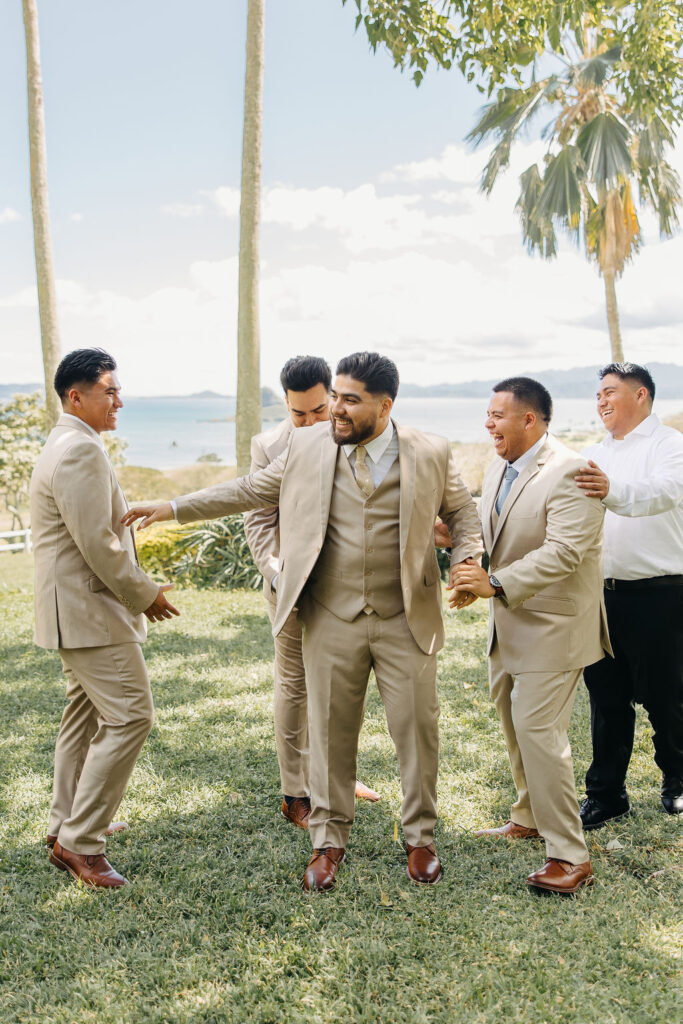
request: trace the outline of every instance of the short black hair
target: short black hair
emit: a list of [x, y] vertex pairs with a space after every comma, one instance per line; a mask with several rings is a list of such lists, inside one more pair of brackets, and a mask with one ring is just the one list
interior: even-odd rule
[[336, 370], [337, 374], [347, 375], [363, 383], [367, 391], [372, 395], [387, 394], [394, 400], [398, 392], [399, 382], [399, 375], [395, 363], [390, 359], [375, 352], [357, 352], [341, 359], [337, 365]]
[[71, 352], [62, 359], [55, 374], [54, 387], [60, 399], [64, 400], [73, 384], [95, 384], [103, 373], [117, 370], [117, 364], [113, 357], [101, 348], [91, 348], [89, 349], [78, 349]]
[[297, 356], [288, 360], [283, 367], [280, 376], [281, 385], [285, 394], [289, 391], [300, 392], [307, 391], [321, 382], [329, 392], [331, 384], [331, 370], [327, 362], [323, 358], [312, 356]]
[[526, 405], [548, 424], [552, 418], [553, 405], [551, 396], [547, 389], [539, 382], [531, 378], [525, 377], [510, 377], [496, 384], [492, 389], [493, 393], [506, 392], [512, 393], [518, 403]]
[[650, 373], [644, 366], [630, 362], [614, 362], [607, 365], [597, 372], [600, 380], [609, 374], [613, 374], [624, 380], [630, 380], [637, 381], [639, 385], [646, 387], [650, 396], [650, 400], [653, 401], [655, 396], [655, 384]]

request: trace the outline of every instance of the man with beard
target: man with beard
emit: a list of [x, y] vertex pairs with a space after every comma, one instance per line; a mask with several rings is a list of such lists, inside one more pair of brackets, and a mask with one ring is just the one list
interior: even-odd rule
[[[295, 605], [303, 628], [303, 652], [308, 687], [311, 800], [309, 828], [314, 849], [303, 879], [305, 892], [333, 889], [353, 821], [357, 747], [370, 669], [374, 670], [398, 757], [403, 791], [402, 818], [410, 879], [427, 885], [441, 879], [441, 865], [434, 846], [438, 752], [438, 703], [436, 689], [436, 653], [444, 642], [439, 571], [434, 549], [434, 521], [438, 514], [451, 534], [451, 564], [478, 557], [482, 548], [475, 504], [457, 473], [447, 439], [396, 425], [389, 417], [399, 384], [395, 363], [376, 353], [360, 352], [340, 360], [330, 402], [331, 423], [293, 431], [285, 454], [258, 473], [177, 499], [177, 518], [182, 523], [250, 509], [279, 505], [281, 527], [277, 609], [272, 630], [277, 636]], [[141, 518], [141, 527], [174, 517], [171, 504], [133, 508], [123, 519], [128, 524]], [[462, 606], [474, 599], [463, 592], [457, 600]]]
[[[276, 747], [283, 795], [281, 810], [283, 817], [297, 827], [307, 829], [311, 809], [310, 795], [306, 681], [302, 649], [302, 631], [297, 612], [293, 610], [274, 640], [274, 718]], [[251, 474], [266, 467], [286, 450], [292, 430], [329, 420], [330, 367], [323, 358], [312, 356], [297, 356], [288, 360], [279, 375], [289, 416], [272, 429], [253, 437], [251, 443]], [[279, 509], [268, 508], [251, 511], [244, 516], [245, 535], [256, 564], [264, 579], [264, 590], [271, 624], [276, 616], [280, 544]], [[355, 792], [356, 798], [377, 802], [380, 795], [357, 780]]]

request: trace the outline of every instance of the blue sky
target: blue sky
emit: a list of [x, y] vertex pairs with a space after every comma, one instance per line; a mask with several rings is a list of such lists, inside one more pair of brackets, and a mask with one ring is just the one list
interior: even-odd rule
[[[513, 209], [519, 171], [542, 151], [531, 140], [488, 202], [475, 188], [486, 155], [468, 151], [461, 141], [473, 123], [482, 97], [455, 72], [430, 74], [418, 90], [383, 52], [372, 56], [363, 33], [354, 33], [354, 9], [336, 0], [268, 0], [264, 121], [262, 272], [262, 377], [274, 385], [282, 361], [300, 351], [315, 351], [333, 360], [351, 349], [376, 347], [397, 359], [404, 379], [424, 383], [599, 361], [608, 355], [601, 280], [580, 254], [566, 245], [559, 260], [546, 264], [525, 255]], [[99, 343], [115, 352], [129, 393], [181, 393], [209, 387], [232, 392], [235, 378], [236, 265], [246, 0], [116, 0], [39, 0], [51, 209], [63, 349]], [[0, 375], [3, 381], [40, 380], [40, 351], [35, 293], [28, 173], [23, 27], [19, 1], [0, 7]], [[650, 230], [646, 246], [619, 289], [627, 354], [636, 359], [680, 359], [683, 306], [673, 269], [683, 254], [680, 237], [662, 244]]]

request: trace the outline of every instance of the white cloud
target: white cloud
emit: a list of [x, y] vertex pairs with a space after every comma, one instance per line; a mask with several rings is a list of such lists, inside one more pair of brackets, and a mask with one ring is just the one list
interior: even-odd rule
[[3, 224], [15, 222], [22, 220], [21, 213], [10, 207], [6, 207], [2, 210], [0, 210], [0, 224]]
[[203, 204], [197, 203], [171, 203], [161, 207], [162, 212], [170, 216], [179, 218], [186, 219], [198, 216], [202, 214], [205, 208]]
[[[609, 357], [602, 280], [580, 251], [563, 242], [558, 259], [550, 262], [526, 255], [515, 210], [519, 172], [542, 153], [541, 145], [519, 146], [510, 168], [487, 199], [478, 190], [479, 175], [488, 155], [450, 146], [437, 158], [392, 169], [377, 183], [363, 182], [349, 188], [272, 186], [265, 190], [263, 204], [261, 307], [263, 381], [274, 386], [284, 359], [299, 352], [317, 352], [333, 362], [350, 349], [378, 348], [397, 360], [404, 380], [423, 384], [508, 374], [517, 371], [583, 365]], [[136, 296], [89, 288], [76, 281], [58, 281], [60, 320], [64, 347], [98, 343], [116, 352], [129, 393], [178, 393], [204, 389], [233, 390], [236, 379], [237, 259], [198, 260], [187, 267], [184, 282]], [[683, 236], [661, 244], [647, 219], [646, 243], [617, 286], [627, 355], [638, 360], [681, 360], [683, 306], [675, 270], [683, 260]], [[28, 286], [0, 299], [0, 338], [6, 318], [22, 319], [35, 332], [36, 288]], [[235, 219], [239, 210], [239, 190], [226, 186], [203, 194], [217, 213]], [[35, 342], [26, 379], [39, 375], [38, 348]]]

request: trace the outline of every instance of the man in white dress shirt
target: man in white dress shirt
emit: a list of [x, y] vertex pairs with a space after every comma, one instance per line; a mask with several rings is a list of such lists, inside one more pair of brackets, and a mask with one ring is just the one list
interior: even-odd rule
[[625, 781], [634, 739], [635, 703], [643, 703], [653, 728], [654, 760], [662, 772], [661, 801], [667, 814], [683, 813], [683, 436], [672, 428], [662, 425], [652, 410], [656, 387], [648, 370], [634, 363], [612, 363], [599, 372], [598, 411], [608, 432], [603, 441], [585, 450], [588, 464], [576, 478], [578, 486], [606, 507], [603, 558], [606, 610], [614, 655], [586, 668], [584, 678], [590, 695], [593, 759], [586, 776], [586, 798], [580, 812], [585, 829], [597, 828], [609, 820], [631, 812]]

